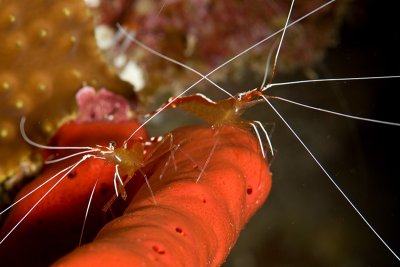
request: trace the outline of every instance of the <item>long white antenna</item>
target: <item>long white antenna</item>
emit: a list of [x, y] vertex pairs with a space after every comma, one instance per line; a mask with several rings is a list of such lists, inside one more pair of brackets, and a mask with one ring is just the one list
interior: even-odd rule
[[400, 123], [390, 122], [389, 121], [377, 120], [363, 117], [355, 116], [343, 113], [341, 113], [329, 110], [316, 107], [304, 104], [290, 100], [285, 98], [274, 96], [272, 96], [268, 95], [267, 98], [280, 100], [286, 102], [296, 105], [306, 108], [331, 114], [339, 116], [353, 119], [363, 121], [381, 124], [393, 126], [400, 126]]
[[76, 167], [80, 164], [87, 159], [93, 155], [85, 155], [82, 159], [73, 165], [55, 184], [40, 198], [18, 222], [14, 226], [3, 238], [0, 242], [0, 246], [8, 237], [25, 219], [34, 209], [56, 186]]
[[359, 216], [375, 235], [386, 247], [396, 258], [399, 262], [400, 258], [390, 247], [377, 232], [373, 227], [361, 213], [346, 194], [341, 188], [334, 180], [331, 176], [325, 169], [322, 165], [316, 158], [314, 155], [288, 123], [264, 95], [261, 96], [279, 117], [292, 133], [301, 144], [306, 150], [308, 153], [333, 184], [345, 199], [351, 206], [356, 212]]
[[325, 82], [349, 81], [362, 80], [368, 80], [383, 79], [387, 79], [400, 78], [400, 75], [393, 75], [389, 76], [381, 76], [351, 77], [331, 78], [323, 79], [319, 79], [303, 80], [287, 82], [276, 83], [272, 83], [265, 86], [262, 90], [263, 91], [273, 87], [300, 84], [310, 83]]
[[[244, 50], [240, 53], [228, 60], [211, 71], [203, 77], [180, 93], [175, 99], [181, 97], [194, 87], [205, 79], [205, 77], [208, 77], [231, 62], [245, 54], [251, 50], [275, 36], [284, 30], [283, 28], [270, 35], [258, 42], [248, 48]], [[145, 121], [129, 136], [127, 140], [124, 141], [124, 147], [130, 139], [149, 122], [161, 112], [168, 107], [174, 102], [172, 101], [165, 105], [156, 112]], [[303, 16], [287, 25], [288, 26], [284, 28], [289, 28], [292, 26], [308, 17], [322, 9], [336, 1], [337, 0], [331, 0], [306, 14]]]
[[264, 88], [265, 85], [267, 80], [270, 66], [272, 58], [272, 56], [277, 44], [277, 42], [274, 42], [274, 43], [271, 47], [269, 52], [268, 53], [267, 59], [265, 67], [264, 75], [263, 80], [260, 87], [261, 89]]
[[278, 47], [275, 57], [271, 75], [270, 82], [271, 83], [273, 78], [274, 78], [275, 71], [277, 64], [280, 51], [283, 41], [286, 31], [288, 27], [289, 20], [291, 15], [295, 0], [292, 0], [292, 1], [288, 15], [286, 19], [285, 25], [283, 29], [283, 31]]
[[91, 203], [92, 203], [92, 201], [96, 186], [97, 186], [99, 179], [98, 177], [95, 183], [91, 192], [91, 193], [86, 210], [84, 220], [82, 227], [79, 241], [79, 245], [78, 246], [80, 247], [82, 243], [83, 236], [85, 227], [87, 220], [88, 215]]
[[82, 151], [59, 158], [51, 160], [45, 160], [44, 163], [46, 164], [50, 164], [60, 162], [67, 159], [80, 155], [88, 153], [100, 151], [100, 150], [95, 148], [90, 150]]
[[62, 150], [71, 149], [86, 149], [90, 150], [94, 148], [91, 147], [75, 147], [51, 146], [42, 145], [35, 142], [30, 139], [29, 138], [26, 134], [24, 127], [26, 121], [26, 117], [22, 117], [20, 123], [20, 131], [23, 138], [26, 142], [38, 148], [45, 149], [58, 149]]
[[54, 175], [38, 186], [22, 197], [20, 198], [12, 204], [2, 211], [0, 212], [0, 216], [1, 215], [14, 206], [30, 195], [42, 187], [49, 182], [62, 173], [74, 167], [74, 165], [72, 165], [70, 166], [65, 168]]
[[133, 34], [129, 33], [119, 24], [117, 24], [117, 26], [118, 30], [122, 32], [128, 39], [145, 50], [172, 63], [180, 66], [198, 75], [204, 79], [205, 79], [220, 90], [229, 95], [232, 97], [234, 96], [206, 76], [189, 66], [185, 64], [167, 56], [162, 54], [159, 52], [153, 49], [136, 39]]

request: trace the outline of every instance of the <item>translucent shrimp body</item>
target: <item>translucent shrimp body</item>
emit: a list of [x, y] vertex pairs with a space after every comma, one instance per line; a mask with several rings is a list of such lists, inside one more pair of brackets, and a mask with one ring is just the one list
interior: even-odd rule
[[178, 107], [202, 119], [213, 126], [235, 126], [241, 128], [248, 128], [250, 122], [240, 117], [247, 108], [254, 105], [254, 102], [249, 102], [249, 100], [255, 97], [252, 95], [258, 95], [259, 91], [255, 90], [246, 95], [241, 94], [236, 97], [232, 97], [216, 102], [213, 101], [201, 94], [197, 94], [189, 96], [186, 96], [175, 99], [170, 99], [170, 103], [172, 101], [171, 107], [176, 108]]
[[[111, 122], [93, 123], [79, 123], [71, 122], [62, 126], [49, 146], [42, 147], [45, 151], [44, 156], [54, 155], [58, 158], [47, 161], [53, 163], [46, 165], [41, 176], [21, 191], [15, 203], [7, 209], [13, 208], [1, 230], [1, 257], [16, 259], [18, 251], [29, 251], [38, 236], [42, 236], [43, 247], [58, 249], [65, 246], [75, 247], [79, 240], [79, 231], [85, 218], [84, 207], [88, 206], [89, 196], [92, 190], [94, 192], [86, 222], [86, 229], [83, 235], [83, 242], [93, 237], [104, 223], [102, 208], [107, 201], [117, 193], [124, 197], [123, 179], [129, 179], [130, 175], [143, 166], [145, 159], [144, 153], [146, 146], [144, 141], [148, 138], [144, 130], [138, 134], [138, 139], [132, 140], [127, 147], [113, 147], [122, 143], [124, 139], [133, 129], [138, 127], [138, 123], [131, 121], [116, 124]], [[64, 239], [62, 243], [47, 236], [58, 236], [60, 231], [68, 233], [68, 240]], [[21, 244], [21, 239], [25, 238], [33, 231], [37, 231], [37, 235], [25, 244]], [[50, 223], [61, 218], [63, 220], [57, 228], [49, 228]], [[105, 140], [114, 140], [110, 146], [105, 146]], [[73, 211], [73, 206], [82, 208]], [[66, 193], [73, 191], [74, 195]], [[23, 129], [24, 119], [21, 123]], [[31, 145], [35, 145], [32, 140]], [[114, 180], [109, 178], [114, 176]], [[32, 251], [32, 255], [36, 252]]]
[[132, 146], [128, 148], [122, 147], [115, 148], [111, 142], [109, 147], [103, 148], [97, 153], [99, 157], [102, 157], [108, 163], [119, 166], [120, 175], [124, 175], [133, 176], [136, 171], [144, 166], [144, 162], [145, 158], [144, 159], [145, 150], [144, 146], [141, 141], [139, 142], [135, 142]]

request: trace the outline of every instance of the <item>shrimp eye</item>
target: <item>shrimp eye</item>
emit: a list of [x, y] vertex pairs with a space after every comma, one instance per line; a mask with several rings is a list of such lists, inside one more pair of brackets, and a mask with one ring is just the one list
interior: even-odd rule
[[114, 141], [110, 141], [109, 144], [109, 148], [113, 150], [116, 146], [116, 142]]

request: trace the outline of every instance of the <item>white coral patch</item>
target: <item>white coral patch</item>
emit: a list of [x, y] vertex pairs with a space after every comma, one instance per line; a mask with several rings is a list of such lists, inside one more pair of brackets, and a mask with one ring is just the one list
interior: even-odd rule
[[100, 6], [100, 0], [84, 0], [85, 4], [89, 7], [92, 8], [96, 8]]
[[119, 77], [123, 80], [128, 82], [134, 85], [135, 89], [135, 91], [139, 91], [143, 88], [145, 83], [144, 82], [143, 73], [139, 66], [134, 62], [133, 61], [129, 61], [121, 72]]
[[99, 25], [95, 27], [95, 36], [98, 47], [102, 50], [106, 50], [112, 47], [114, 42], [114, 34], [115, 36], [114, 30], [110, 27], [106, 25]]

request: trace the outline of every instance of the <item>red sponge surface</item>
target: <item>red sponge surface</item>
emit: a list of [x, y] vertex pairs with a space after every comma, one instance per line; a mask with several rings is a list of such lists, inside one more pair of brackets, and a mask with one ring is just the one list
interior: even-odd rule
[[[34, 210], [0, 247], [0, 257], [7, 266], [30, 265], [46, 265], [66, 254], [70, 250], [74, 251], [55, 262], [54, 266], [218, 266], [223, 263], [245, 224], [262, 204], [268, 195], [271, 185], [271, 178], [267, 165], [260, 152], [257, 141], [252, 135], [242, 129], [227, 127], [214, 130], [209, 127], [189, 127], [172, 131], [173, 145], [167, 140], [159, 146], [155, 145], [143, 169], [149, 178], [154, 199], [140, 174], [132, 178], [126, 189], [130, 199], [125, 204], [123, 215], [116, 218], [104, 226], [101, 209], [114, 193], [113, 182], [114, 166], [105, 163], [101, 160], [88, 160], [76, 168], [72, 175], [60, 183]], [[100, 143], [104, 145], [113, 140], [119, 143], [136, 127], [116, 125], [111, 123], [98, 123], [78, 124], [72, 123], [62, 128], [53, 142], [58, 145], [91, 145]], [[14, 208], [1, 231], [1, 237], [29, 210], [54, 182], [50, 182]], [[21, 196], [76, 160], [65, 162], [49, 165], [37, 179], [20, 193]], [[84, 236], [87, 243], [97, 234], [93, 241], [76, 249], [89, 196], [94, 184], [99, 179], [89, 215]]]
[[[88, 218], [84, 237], [84, 241], [92, 240], [100, 229], [105, 223], [101, 209], [114, 193], [113, 180], [114, 166], [97, 159], [88, 159], [73, 170], [45, 197], [5, 241], [0, 246], [0, 266], [46, 266], [71, 250], [78, 245], [86, 209], [92, 189], [97, 179], [99, 180], [96, 189]], [[106, 145], [112, 140], [120, 144], [134, 130], [140, 125], [135, 120], [122, 123], [98, 122], [80, 124], [73, 122], [63, 125], [50, 143], [55, 146], [93, 146], [97, 144]], [[61, 175], [53, 179], [22, 201], [12, 209], [0, 232], [1, 240], [32, 207], [61, 177]], [[23, 197], [63, 169], [77, 162], [83, 156], [78, 156], [67, 160], [45, 166], [40, 175], [20, 191], [16, 199]], [[80, 150], [52, 150], [44, 152], [46, 159], [50, 155], [64, 156]], [[136, 135], [146, 138], [146, 131], [141, 131]]]
[[[206, 127], [192, 127], [179, 129], [173, 132], [174, 144], [182, 144], [173, 154], [176, 166], [176, 171], [172, 159], [165, 169], [165, 165], [173, 150], [168, 142], [165, 142], [156, 154], [164, 154], [146, 168], [146, 172], [151, 175], [150, 183], [155, 196], [155, 204], [148, 188], [144, 185], [134, 197], [122, 216], [112, 221], [103, 228], [93, 242], [77, 249], [57, 262], [55, 266], [138, 266], [218, 266], [223, 263], [244, 225], [266, 199], [271, 187], [271, 177], [265, 161], [262, 157], [256, 141], [252, 135], [241, 129], [229, 127], [216, 130]], [[208, 161], [200, 180], [196, 183], [201, 172], [201, 168]]]

